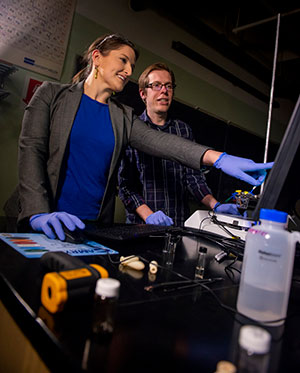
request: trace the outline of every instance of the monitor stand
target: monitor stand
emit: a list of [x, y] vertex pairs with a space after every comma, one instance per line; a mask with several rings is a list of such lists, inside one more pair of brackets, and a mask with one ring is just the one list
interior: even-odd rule
[[[215, 213], [213, 215], [212, 211], [202, 210], [197, 210], [185, 221], [184, 226], [186, 227], [190, 227], [218, 234], [228, 238], [236, 236], [244, 240], [248, 230], [250, 228], [254, 225], [256, 225], [256, 221], [249, 219], [227, 214]], [[217, 221], [212, 218], [214, 215]]]

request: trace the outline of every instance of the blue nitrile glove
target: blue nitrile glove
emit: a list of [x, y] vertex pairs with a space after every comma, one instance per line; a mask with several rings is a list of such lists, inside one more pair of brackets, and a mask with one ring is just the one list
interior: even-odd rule
[[73, 215], [69, 214], [65, 212], [55, 212], [51, 213], [47, 213], [34, 215], [29, 220], [31, 226], [35, 231], [42, 232], [51, 239], [59, 238], [62, 242], [65, 238], [65, 234], [62, 227], [62, 222], [69, 230], [73, 231], [77, 228], [81, 229], [85, 228], [85, 224], [77, 217]]
[[173, 220], [162, 212], [163, 211], [158, 210], [147, 217], [145, 221], [147, 225], [148, 224], [152, 224], [165, 226], [169, 226], [174, 224]]
[[213, 166], [227, 174], [255, 186], [258, 186], [262, 184], [266, 176], [266, 170], [271, 168], [274, 162], [264, 163], [255, 163], [253, 160], [229, 155], [224, 152], [219, 157]]
[[[238, 209], [236, 204], [228, 203], [221, 204], [220, 202], [217, 202], [214, 207], [213, 209], [215, 212], [229, 214], [233, 215], [237, 215], [242, 216]], [[243, 215], [245, 218], [247, 215], [246, 210]]]

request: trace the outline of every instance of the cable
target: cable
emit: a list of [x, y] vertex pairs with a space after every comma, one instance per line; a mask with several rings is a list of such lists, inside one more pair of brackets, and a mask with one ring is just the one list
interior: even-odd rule
[[206, 220], [210, 220], [210, 217], [205, 217], [207, 218], [203, 218], [200, 223], [199, 225], [199, 229], [203, 229], [201, 227], [204, 221]]
[[[199, 286], [203, 288], [209, 292], [214, 298], [221, 307], [230, 312], [236, 314], [234, 315], [239, 315], [244, 317], [246, 316], [240, 313], [236, 310], [236, 309], [229, 306], [225, 305], [215, 293], [212, 289], [211, 289], [202, 281], [192, 280], [189, 278], [177, 272], [166, 267], [162, 266], [159, 265], [159, 267], [170, 270], [175, 274], [184, 279], [185, 281], [181, 282], [177, 282], [177, 284], [180, 283], [191, 283], [190, 287], [195, 286]], [[260, 322], [247, 316], [248, 319], [253, 323], [261, 326], [265, 326], [265, 324], [272, 324], [280, 322], [285, 320], [288, 318], [292, 317], [294, 315], [291, 315], [284, 318], [282, 318], [274, 320], [269, 320], [262, 322]], [[150, 262], [146, 259], [140, 256], [140, 259], [145, 261], [149, 263]], [[163, 286], [164, 282], [160, 284], [159, 285], [158, 283], [156, 287]], [[232, 265], [236, 262], [237, 258], [230, 264], [231, 265]], [[213, 279], [209, 279], [218, 281], [221, 278], [217, 278]], [[239, 270], [233, 267], [230, 269], [233, 269], [239, 271]], [[210, 284], [214, 281], [209, 281]], [[170, 283], [165, 283], [166, 284], [170, 285], [168, 284]], [[241, 324], [243, 324], [242, 321]]]
[[214, 214], [211, 218], [214, 224], [215, 223], [217, 225], [227, 233], [231, 238], [236, 239], [238, 239], [241, 238], [231, 233], [225, 226], [225, 225], [218, 220]]
[[220, 249], [225, 251], [228, 253], [232, 253], [240, 259], [242, 259], [244, 250], [245, 243], [243, 240], [237, 239], [227, 238], [219, 235], [215, 233], [204, 231], [196, 228], [184, 227], [181, 233], [184, 236], [192, 236], [199, 237], [212, 242], [214, 245], [218, 245]]
[[[160, 283], [143, 288], [147, 291], [151, 291], [158, 288], [165, 286], [176, 285], [184, 285], [173, 289], [168, 289], [163, 291], [168, 292], [190, 288], [198, 286], [202, 287], [210, 293], [218, 304], [224, 309], [228, 311], [236, 316], [246, 317], [235, 309], [223, 303], [220, 298], [216, 295], [214, 291], [206, 285], [219, 281], [224, 280], [219, 277], [200, 280], [193, 280], [167, 267], [158, 264], [157, 266], [165, 270], [169, 270], [174, 274], [183, 279], [183, 281], [179, 281]], [[262, 322], [260, 322], [247, 316], [247, 319], [251, 320], [252, 323], [263, 327], [267, 324], [270, 324], [271, 327], [273, 323], [278, 323], [299, 315], [299, 312], [294, 312], [294, 313], [284, 318], [273, 320], [269, 320]], [[230, 270], [230, 271], [235, 270], [240, 273], [238, 269], [231, 266], [238, 260], [237, 256], [226, 268]], [[115, 261], [111, 259], [111, 255], [118, 255], [116, 254], [110, 254], [108, 249], [106, 249], [109, 261], [113, 264], [119, 264], [123, 261]], [[147, 263], [151, 262], [141, 256], [137, 255], [141, 260]], [[243, 322], [236, 319], [234, 319], [238, 322], [243, 325]]]
[[[154, 285], [145, 288], [146, 291], [151, 291], [156, 288], [167, 286], [175, 284], [176, 285], [180, 284], [185, 285], [175, 289], [166, 291], [172, 291], [184, 289], [199, 286], [203, 288], [209, 292], [220, 306], [224, 309], [236, 315], [245, 316], [237, 311], [236, 309], [226, 305], [220, 299], [213, 290], [209, 288], [206, 284], [214, 283], [216, 281], [220, 281], [222, 278], [215, 278], [199, 280], [193, 280], [175, 271], [174, 270], [158, 264], [157, 266], [165, 270], [169, 270], [174, 274], [185, 280], [183, 281], [179, 281], [162, 283]], [[299, 312], [297, 312], [284, 318], [273, 320], [269, 320], [262, 322], [253, 319], [247, 316], [248, 319], [253, 323], [262, 326], [266, 326], [266, 324], [271, 324], [278, 323], [294, 316], [299, 315]], [[228, 243], [228, 239], [224, 239], [221, 235], [220, 241], [224, 242], [216, 242], [214, 239], [214, 242], [222, 246], [226, 245], [230, 252], [233, 252], [233, 250]], [[112, 260], [111, 255], [118, 255], [116, 254], [110, 254], [110, 249], [103, 248], [103, 250], [107, 251], [107, 256], [109, 260], [112, 264], [119, 264], [123, 261], [117, 260], [119, 261]], [[232, 273], [232, 270], [236, 270], [237, 272], [241, 272], [236, 268], [231, 266], [238, 260], [238, 255], [226, 268]], [[150, 261], [142, 257], [143, 256], [136, 255], [142, 260], [147, 263], [151, 262]], [[212, 233], [210, 238], [212, 241], [212, 237], [219, 236]], [[208, 234], [205, 232], [205, 236]], [[238, 320], [238, 322], [243, 323]], [[195, 234], [195, 232], [192, 233]]]
[[[234, 276], [235, 278], [233, 271], [234, 270], [238, 272], [239, 273], [240, 273], [242, 272], [238, 269], [234, 267], [232, 267], [236, 262], [238, 258], [236, 257], [232, 259], [231, 258], [232, 262], [224, 268], [224, 270], [227, 275], [233, 283], [234, 281]], [[233, 278], [230, 278], [230, 275], [229, 277], [228, 272], [231, 273], [231, 274]]]
[[214, 282], [223, 280], [222, 278], [218, 277], [216, 278], [211, 278], [199, 280], [191, 280], [177, 281], [165, 282], [152, 285], [144, 287], [144, 290], [151, 292], [162, 287], [165, 287], [177, 285], [184, 285], [182, 286], [181, 286], [169, 289], [163, 289], [164, 292], [168, 292], [178, 290], [180, 290], [192, 287], [199, 286], [200, 283], [204, 284], [205, 283], [212, 283]]

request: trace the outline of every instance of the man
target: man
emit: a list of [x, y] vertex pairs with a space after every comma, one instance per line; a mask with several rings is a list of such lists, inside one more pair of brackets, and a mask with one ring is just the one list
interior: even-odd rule
[[[126, 208], [126, 223], [137, 223], [146, 222], [146, 224], [171, 225], [182, 226], [189, 215], [188, 193], [190, 192], [195, 198], [210, 210], [215, 208], [215, 211], [240, 215], [234, 204], [219, 205], [217, 200], [213, 196], [206, 182], [205, 177], [200, 171], [196, 171], [171, 161], [150, 156], [133, 148], [128, 147], [119, 170], [119, 195]], [[140, 117], [148, 126], [160, 131], [171, 133], [188, 139], [193, 140], [193, 135], [190, 127], [180, 120], [169, 118], [168, 111], [174, 95], [175, 83], [174, 73], [163, 63], [156, 63], [146, 68], [139, 78], [139, 93], [147, 108]]]

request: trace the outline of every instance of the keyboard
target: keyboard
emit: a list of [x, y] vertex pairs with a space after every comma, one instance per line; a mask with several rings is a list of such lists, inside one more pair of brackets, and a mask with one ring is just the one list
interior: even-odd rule
[[111, 226], [96, 226], [98, 225], [87, 223], [84, 232], [88, 238], [96, 240], [99, 239], [106, 239], [118, 241], [122, 241], [154, 236], [159, 237], [163, 237], [167, 233], [175, 232], [178, 228], [175, 227], [146, 224], [118, 224]]

